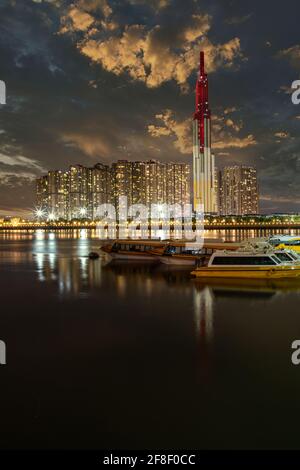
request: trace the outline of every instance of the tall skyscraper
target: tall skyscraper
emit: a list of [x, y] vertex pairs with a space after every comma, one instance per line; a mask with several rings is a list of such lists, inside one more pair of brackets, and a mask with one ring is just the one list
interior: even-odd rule
[[257, 171], [255, 167], [240, 166], [237, 165], [229, 167], [225, 167], [221, 173], [220, 182], [220, 215], [249, 215], [258, 213], [258, 203], [259, 197], [258, 192]]
[[200, 210], [202, 204], [206, 213], [215, 213], [217, 210], [215, 188], [215, 169], [214, 156], [211, 151], [211, 113], [209, 108], [208, 93], [208, 80], [206, 72], [205, 74], [204, 52], [200, 52], [200, 67], [196, 87], [196, 104], [193, 125], [193, 190], [194, 194], [193, 199], [193, 206], [194, 210]]
[[146, 195], [146, 205], [150, 206], [152, 204], [164, 204], [166, 201], [166, 164], [162, 163], [155, 160], [150, 160], [145, 163], [145, 187], [144, 187]]
[[67, 218], [69, 201], [68, 202], [69, 186], [69, 173], [65, 171], [58, 170], [54, 171], [48, 171], [48, 207], [49, 213], [53, 219], [63, 219]]
[[111, 170], [109, 166], [101, 163], [97, 163], [91, 170], [91, 194], [90, 198], [92, 202], [92, 218], [95, 219], [99, 216], [98, 211], [99, 207], [103, 204], [112, 203], [111, 177]]
[[130, 205], [131, 203], [132, 174], [132, 164], [127, 160], [119, 160], [112, 164], [112, 181], [113, 197], [113, 201], [117, 208], [119, 200], [118, 202], [119, 197], [123, 196], [127, 197], [127, 204]]
[[146, 176], [145, 172], [146, 166], [145, 162], [137, 161], [136, 162], [132, 162], [131, 166], [132, 170], [132, 179], [131, 177], [132, 186], [131, 190], [132, 194], [132, 204], [146, 204], [145, 181], [145, 176]]
[[91, 194], [92, 176], [91, 169], [85, 167], [81, 165], [72, 165], [69, 170], [69, 176], [70, 180], [69, 187], [69, 203], [70, 207], [69, 214], [70, 218], [92, 217], [92, 207]]
[[166, 165], [166, 200], [167, 204], [178, 204], [182, 205], [191, 203], [190, 184], [190, 166], [186, 164], [182, 163], [171, 163]]
[[36, 180], [36, 199], [37, 209], [41, 211], [47, 211], [48, 209], [48, 177], [49, 176], [46, 175], [42, 176]]

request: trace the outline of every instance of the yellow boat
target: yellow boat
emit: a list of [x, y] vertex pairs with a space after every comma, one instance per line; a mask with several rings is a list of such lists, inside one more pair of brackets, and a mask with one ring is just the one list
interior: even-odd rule
[[291, 278], [300, 277], [300, 264], [291, 262], [282, 262], [276, 255], [274, 251], [265, 252], [263, 251], [237, 251], [233, 252], [219, 251], [212, 255], [207, 266], [198, 268], [191, 273], [198, 278], [206, 279], [211, 278], [251, 279], [274, 279]]
[[298, 237], [297, 237], [287, 240], [284, 241], [278, 245], [277, 246], [276, 248], [279, 249], [285, 249], [292, 250], [298, 253], [300, 253], [300, 238]]

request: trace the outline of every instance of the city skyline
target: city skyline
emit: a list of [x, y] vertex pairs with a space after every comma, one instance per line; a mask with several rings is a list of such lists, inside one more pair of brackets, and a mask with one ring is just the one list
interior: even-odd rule
[[184, 3], [174, 0], [150, 2], [145, 0], [103, 1], [78, 0], [72, 3], [28, 0], [23, 2], [5, 0], [0, 7], [2, 22], [0, 28], [0, 79], [6, 83], [6, 105], [0, 105], [0, 215], [29, 215], [34, 206], [34, 180], [50, 168], [67, 167], [78, 160], [86, 166], [93, 166], [98, 160], [108, 164], [122, 158], [130, 160], [192, 161], [192, 115], [194, 96], [194, 85], [198, 68], [200, 49], [205, 52], [210, 79], [213, 141], [213, 149], [220, 167], [237, 165], [255, 166], [258, 170], [262, 213], [285, 212], [299, 212], [298, 184], [300, 139], [298, 135], [300, 111], [291, 101], [291, 83], [298, 78], [299, 68], [298, 56], [299, 46], [297, 20], [277, 5], [272, 5], [272, 27], [265, 24], [270, 10], [259, 2], [216, 2], [188, 0]]
[[34, 215], [38, 220], [42, 219], [47, 220], [97, 219], [100, 207], [105, 204], [111, 204], [118, 213], [120, 198], [126, 197], [126, 206], [142, 205], [150, 209], [152, 205], [173, 206], [178, 205], [182, 207], [191, 203], [191, 169], [189, 164], [183, 163], [165, 163], [152, 160], [144, 162], [138, 161], [132, 162], [125, 160], [118, 160], [117, 162], [113, 162], [111, 166], [98, 163], [93, 167], [85, 167], [79, 164], [70, 166], [68, 170], [51, 170], [36, 180], [36, 208]]

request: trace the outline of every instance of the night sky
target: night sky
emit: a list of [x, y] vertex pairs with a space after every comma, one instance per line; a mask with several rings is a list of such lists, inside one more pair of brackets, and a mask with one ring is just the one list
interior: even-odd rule
[[291, 103], [291, 83], [300, 78], [300, 0], [273, 1], [268, 0], [79, 0], [72, 2], [60, 0], [0, 0], [0, 79], [7, 83], [7, 105], [0, 105], [0, 215], [27, 214], [34, 206], [34, 182], [36, 177], [51, 169], [65, 168], [77, 162], [91, 167], [98, 162], [110, 163], [118, 159], [176, 161], [192, 162], [191, 141], [191, 127], [194, 108], [194, 89], [200, 49], [205, 50], [210, 89], [210, 102], [213, 118], [213, 145], [218, 167], [235, 163], [256, 165], [258, 169], [261, 198], [261, 212], [284, 212], [300, 211], [300, 107]]

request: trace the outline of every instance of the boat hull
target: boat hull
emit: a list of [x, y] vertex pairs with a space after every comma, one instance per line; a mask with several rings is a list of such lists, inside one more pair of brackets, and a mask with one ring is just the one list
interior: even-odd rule
[[144, 254], [130, 253], [132, 254], [124, 253], [108, 253], [109, 258], [112, 260], [119, 260], [126, 261], [131, 262], [129, 261], [138, 262], [136, 261], [154, 263], [160, 262], [157, 256], [143, 253]]
[[160, 256], [159, 259], [161, 263], [166, 265], [189, 266], [195, 266], [196, 264], [196, 258], [184, 258], [180, 256], [176, 257], [177, 256]]
[[234, 269], [227, 267], [222, 268], [218, 267], [218, 268], [209, 267], [207, 268], [199, 268], [190, 273], [198, 278], [206, 279], [211, 278], [219, 278], [242, 279], [271, 279], [294, 278], [299, 277], [300, 281], [300, 271], [299, 267], [281, 267], [275, 268], [261, 267], [260, 269], [254, 268], [248, 268], [238, 267]]

